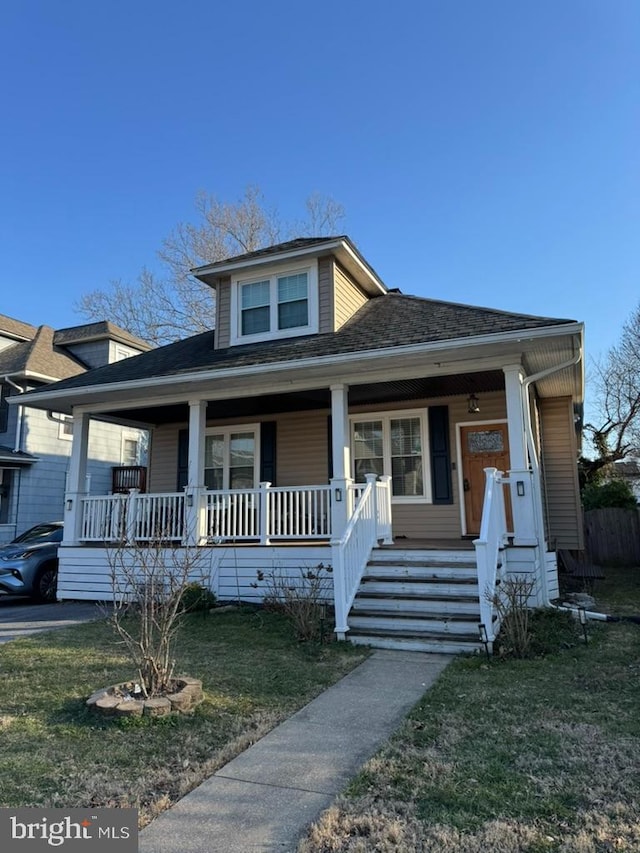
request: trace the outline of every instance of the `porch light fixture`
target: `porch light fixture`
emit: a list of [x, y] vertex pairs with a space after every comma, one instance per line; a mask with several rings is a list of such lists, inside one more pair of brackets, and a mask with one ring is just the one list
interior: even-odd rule
[[336, 502], [341, 502], [342, 500], [342, 489], [340, 488], [336, 488], [335, 491], [335, 498]]
[[479, 402], [477, 397], [474, 393], [470, 393], [468, 400], [468, 412], [471, 414], [479, 413], [480, 411]]
[[517, 482], [516, 480], [517, 496], [521, 497], [525, 495], [525, 486], [524, 481], [520, 480], [518, 480]]
[[187, 507], [193, 507], [193, 494], [189, 492], [186, 496], [186, 503]]
[[69, 497], [66, 501], [66, 508], [69, 512], [72, 508], [73, 504], [73, 500], [70, 498]]

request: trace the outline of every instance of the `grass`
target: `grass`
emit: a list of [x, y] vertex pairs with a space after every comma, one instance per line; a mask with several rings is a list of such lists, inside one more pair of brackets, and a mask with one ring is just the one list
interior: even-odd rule
[[0, 646], [0, 805], [68, 807], [128, 806], [140, 809], [142, 825], [360, 662], [367, 652], [340, 644], [320, 645], [296, 643], [289, 626], [279, 614], [244, 609], [186, 616], [178, 639], [178, 672], [202, 679], [206, 698], [191, 716], [130, 720], [101, 718], [85, 709], [85, 700], [94, 690], [135, 676], [110, 626], [103, 621], [34, 636]]
[[[556, 651], [527, 660], [463, 658], [454, 661], [416, 707], [390, 742], [369, 762], [340, 799], [314, 825], [300, 847], [300, 853], [378, 853], [425, 851], [444, 853], [588, 853], [640, 850], [640, 625], [629, 622], [588, 624], [589, 642], [586, 646], [578, 626], [560, 614], [544, 613], [535, 623], [537, 649], [545, 644]], [[611, 569], [595, 590], [597, 608], [621, 615], [640, 614], [640, 569]]]

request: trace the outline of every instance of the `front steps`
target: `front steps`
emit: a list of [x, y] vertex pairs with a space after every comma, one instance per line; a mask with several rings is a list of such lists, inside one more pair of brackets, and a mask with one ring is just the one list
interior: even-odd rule
[[376, 648], [456, 654], [478, 652], [482, 647], [479, 638], [480, 607], [474, 551], [397, 550], [378, 548], [373, 550], [349, 615], [350, 630], [347, 636], [352, 643], [369, 645]]

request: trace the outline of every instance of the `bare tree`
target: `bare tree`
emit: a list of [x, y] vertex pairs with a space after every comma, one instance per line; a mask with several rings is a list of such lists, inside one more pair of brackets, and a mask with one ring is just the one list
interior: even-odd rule
[[583, 430], [592, 443], [596, 456], [592, 459], [582, 457], [581, 462], [584, 484], [596, 481], [611, 464], [627, 457], [640, 455], [640, 304], [623, 327], [619, 343], [610, 349], [604, 358], [596, 363], [592, 380], [598, 414], [598, 423], [586, 423]]
[[174, 650], [176, 637], [184, 610], [183, 596], [190, 587], [197, 586], [205, 591], [211, 587], [210, 566], [204, 550], [195, 546], [176, 548], [172, 547], [172, 543], [160, 538], [155, 542], [143, 543], [133, 541], [108, 548], [107, 553], [110, 569], [113, 603], [110, 620], [136, 670], [142, 692], [147, 698], [170, 692], [175, 667]]
[[114, 280], [108, 289], [99, 289], [83, 294], [75, 308], [90, 320], [108, 319], [154, 345], [162, 345], [213, 328], [215, 312], [215, 292], [188, 274], [191, 268], [255, 250], [297, 236], [322, 236], [335, 233], [345, 214], [342, 205], [332, 199], [316, 193], [306, 199], [306, 217], [283, 224], [276, 208], [268, 206], [261, 191], [250, 185], [238, 202], [224, 202], [213, 195], [202, 192], [196, 198], [197, 221], [193, 223], [179, 223], [163, 242], [158, 254], [163, 271], [160, 276], [144, 268], [134, 284]]

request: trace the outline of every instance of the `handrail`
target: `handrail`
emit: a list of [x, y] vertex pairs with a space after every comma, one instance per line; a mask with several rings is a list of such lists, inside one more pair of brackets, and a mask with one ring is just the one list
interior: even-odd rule
[[335, 631], [339, 639], [344, 639], [349, 629], [348, 622], [348, 614], [365, 570], [372, 548], [376, 541], [377, 528], [376, 509], [376, 475], [367, 475], [367, 482], [363, 489], [353, 513], [346, 526], [343, 536], [338, 540], [332, 540], [332, 554], [334, 583]]
[[504, 493], [504, 485], [509, 482], [508, 478], [503, 477], [503, 473], [495, 468], [485, 468], [486, 477], [482, 518], [479, 537], [473, 543], [475, 547], [480, 605], [480, 625], [481, 639], [491, 647], [500, 628], [498, 613], [495, 604], [495, 596], [499, 593], [498, 588], [504, 569], [502, 555], [508, 539]]

